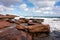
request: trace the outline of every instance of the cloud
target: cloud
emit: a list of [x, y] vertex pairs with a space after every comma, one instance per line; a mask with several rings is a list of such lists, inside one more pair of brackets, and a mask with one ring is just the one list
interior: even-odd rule
[[13, 8], [6, 7], [5, 9], [11, 11], [13, 11], [15, 9]]
[[1, 5], [0, 6], [0, 11], [3, 11], [3, 9]]
[[2, 5], [0, 5], [0, 12], [3, 12], [5, 7]]
[[5, 5], [0, 5], [0, 13], [5, 11], [5, 12], [9, 11], [13, 11], [14, 9], [14, 8], [3, 6]]
[[11, 5], [9, 6], [13, 8], [14, 6], [15, 5]]
[[36, 14], [40, 14], [38, 15], [43, 14], [53, 14], [52, 7], [48, 7], [38, 8], [39, 7], [28, 8], [26, 4], [21, 4], [20, 7], [20, 9], [23, 9], [24, 11], [31, 12]]
[[23, 10], [28, 11], [29, 11], [29, 8], [26, 8]]
[[[54, 12], [54, 8], [55, 8], [56, 11], [56, 8], [54, 7], [54, 3], [55, 4], [57, 0], [28, 0], [35, 5], [34, 11], [33, 9], [32, 11], [34, 12], [40, 14], [38, 13], [42, 14], [53, 15], [54, 14], [55, 16], [56, 12]], [[57, 8], [57, 10], [58, 10], [58, 9]], [[59, 13], [60, 13], [60, 12], [59, 11]]]
[[33, 12], [41, 13], [41, 11], [40, 10], [36, 10]]
[[43, 8], [39, 8], [43, 11], [48, 11], [52, 10], [52, 7], [45, 7]]
[[21, 4], [20, 7], [21, 8], [25, 9], [27, 6], [26, 4]]
[[[59, 8], [55, 8], [54, 5], [56, 3], [57, 0], [29, 0], [31, 3], [35, 5], [35, 7], [32, 8], [29, 8], [27, 7], [27, 4], [24, 3], [24, 4], [22, 4], [20, 5], [20, 9], [22, 9], [28, 12], [35, 13], [35, 14], [38, 14], [41, 15], [41, 14], [47, 14], [47, 15], [56, 15], [56, 13], [58, 13], [58, 11], [57, 10], [59, 10]], [[60, 13], [60, 10], [59, 13]], [[58, 9], [56, 10], [56, 9]]]
[[60, 3], [59, 4], [60, 0], [57, 0], [55, 4], [55, 5], [52, 10], [56, 15], [60, 16], [60, 7], [59, 5]]
[[19, 8], [25, 10], [23, 11], [28, 11], [30, 9], [26, 6], [28, 5], [24, 3], [20, 5]]
[[[55, 4], [56, 0], [29, 0], [34, 5], [34, 7], [29, 8], [30, 5], [28, 6], [28, 4], [27, 3], [24, 3], [24, 1], [21, 0], [0, 0], [1, 3], [0, 5], [0, 12], [4, 12], [4, 11], [8, 13], [12, 11], [17, 11], [14, 9], [15, 8], [15, 6], [17, 6], [16, 9], [19, 10], [19, 9], [17, 9], [17, 8], [20, 8], [20, 10], [23, 10], [23, 15], [24, 13], [32, 13], [33, 16], [35, 14], [35, 15], [37, 14], [37, 16], [42, 14], [48, 14], [49, 15], [51, 14], [52, 15], [53, 14], [59, 13], [59, 11], [56, 10], [60, 10], [59, 8], [56, 7], [54, 7], [54, 4]], [[15, 5], [16, 3], [21, 6], [20, 6]], [[19, 13], [20, 11], [17, 12]], [[21, 4], [20, 4], [21, 3]], [[2, 5], [1, 5], [2, 4]]]
[[33, 7], [35, 8], [31, 8], [30, 11], [36, 13], [41, 13], [41, 10], [37, 8]]
[[17, 3], [22, 3], [22, 0], [0, 0], [1, 3], [5, 6], [9, 6], [13, 4], [13, 5]]
[[56, 0], [28, 0], [30, 1], [36, 6], [40, 8], [43, 7], [49, 7], [54, 5], [55, 1]]
[[57, 14], [60, 14], [60, 6], [57, 6], [53, 8], [53, 12]]
[[15, 13], [9, 13], [7, 12], [6, 14], [16, 15], [19, 16], [19, 14]]

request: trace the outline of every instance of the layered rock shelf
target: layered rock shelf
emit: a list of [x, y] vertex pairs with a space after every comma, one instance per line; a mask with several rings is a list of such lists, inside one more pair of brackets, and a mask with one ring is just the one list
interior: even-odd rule
[[19, 16], [14, 15], [10, 15], [8, 14], [4, 15], [0, 14], [0, 40], [40, 40], [41, 38], [48, 37], [50, 32], [50, 28], [49, 24], [42, 24], [43, 21], [44, 23], [44, 19], [32, 19], [20, 18], [17, 20], [14, 18]]

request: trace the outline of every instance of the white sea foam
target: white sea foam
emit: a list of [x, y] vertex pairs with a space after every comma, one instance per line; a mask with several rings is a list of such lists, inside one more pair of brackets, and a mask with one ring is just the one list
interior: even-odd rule
[[50, 26], [50, 30], [51, 32], [55, 30], [60, 30], [60, 21], [52, 21], [55, 19], [51, 18], [46, 18], [43, 23], [44, 24], [49, 24]]

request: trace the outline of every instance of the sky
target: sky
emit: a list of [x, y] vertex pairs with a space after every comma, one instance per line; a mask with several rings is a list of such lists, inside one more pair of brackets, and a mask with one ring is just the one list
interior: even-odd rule
[[60, 0], [0, 0], [0, 14], [11, 14], [21, 16], [60, 16]]

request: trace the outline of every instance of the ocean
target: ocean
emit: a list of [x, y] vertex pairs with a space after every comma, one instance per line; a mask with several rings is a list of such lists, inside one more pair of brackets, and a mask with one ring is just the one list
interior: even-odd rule
[[[51, 32], [55, 30], [58, 31], [60, 30], [60, 18], [43, 18], [44, 20], [43, 24], [49, 24], [50, 26], [50, 30]], [[54, 20], [55, 20], [55, 21], [54, 22]]]

